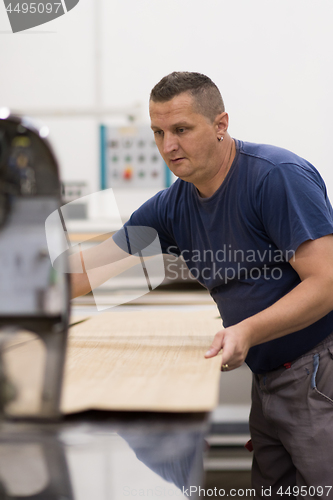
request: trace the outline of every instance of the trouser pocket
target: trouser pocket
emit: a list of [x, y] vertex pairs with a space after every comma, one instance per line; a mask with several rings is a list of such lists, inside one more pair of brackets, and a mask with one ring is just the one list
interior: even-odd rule
[[333, 405], [333, 362], [332, 355], [330, 349], [328, 349], [321, 354], [317, 353], [313, 355], [313, 369], [311, 379], [311, 389], [321, 398], [322, 398], [332, 405]]

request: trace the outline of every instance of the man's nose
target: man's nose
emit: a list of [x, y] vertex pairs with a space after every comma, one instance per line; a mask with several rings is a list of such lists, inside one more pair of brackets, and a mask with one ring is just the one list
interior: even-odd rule
[[178, 144], [177, 137], [175, 137], [175, 135], [170, 133], [166, 133], [164, 134], [163, 147], [163, 152], [164, 154], [168, 154], [178, 149]]

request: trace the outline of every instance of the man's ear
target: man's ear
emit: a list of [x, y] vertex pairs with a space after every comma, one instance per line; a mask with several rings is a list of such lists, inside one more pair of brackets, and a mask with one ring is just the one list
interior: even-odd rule
[[215, 124], [217, 134], [222, 135], [223, 135], [227, 132], [229, 123], [229, 117], [227, 112], [220, 113], [222, 114], [217, 115], [214, 121], [214, 126]]

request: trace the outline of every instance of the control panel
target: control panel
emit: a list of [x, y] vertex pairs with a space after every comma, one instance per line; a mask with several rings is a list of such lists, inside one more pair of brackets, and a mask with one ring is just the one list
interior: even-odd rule
[[167, 167], [159, 152], [154, 140], [152, 131], [149, 126], [129, 126], [125, 127], [105, 126], [101, 126], [102, 168], [102, 188], [153, 188], [162, 189], [169, 186], [172, 181], [171, 173]]

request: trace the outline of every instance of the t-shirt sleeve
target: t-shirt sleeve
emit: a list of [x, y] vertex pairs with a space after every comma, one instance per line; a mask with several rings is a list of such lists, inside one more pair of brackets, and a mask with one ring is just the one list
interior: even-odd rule
[[113, 235], [113, 239], [118, 246], [127, 252], [133, 254], [147, 247], [151, 244], [153, 237], [157, 233], [159, 240], [161, 249], [163, 254], [168, 253], [169, 247], [173, 248], [173, 253], [178, 253], [174, 251], [177, 246], [173, 237], [171, 224], [168, 221], [167, 201], [162, 191], [147, 201], [133, 213], [128, 221], [124, 224], [123, 228], [118, 231]]
[[265, 231], [269, 237], [284, 254], [290, 256], [290, 252], [296, 251], [300, 244], [308, 240], [313, 240], [329, 234], [333, 233], [333, 213], [324, 182], [319, 173], [314, 168], [292, 164], [283, 164], [272, 168], [263, 181], [258, 199], [259, 208]]

